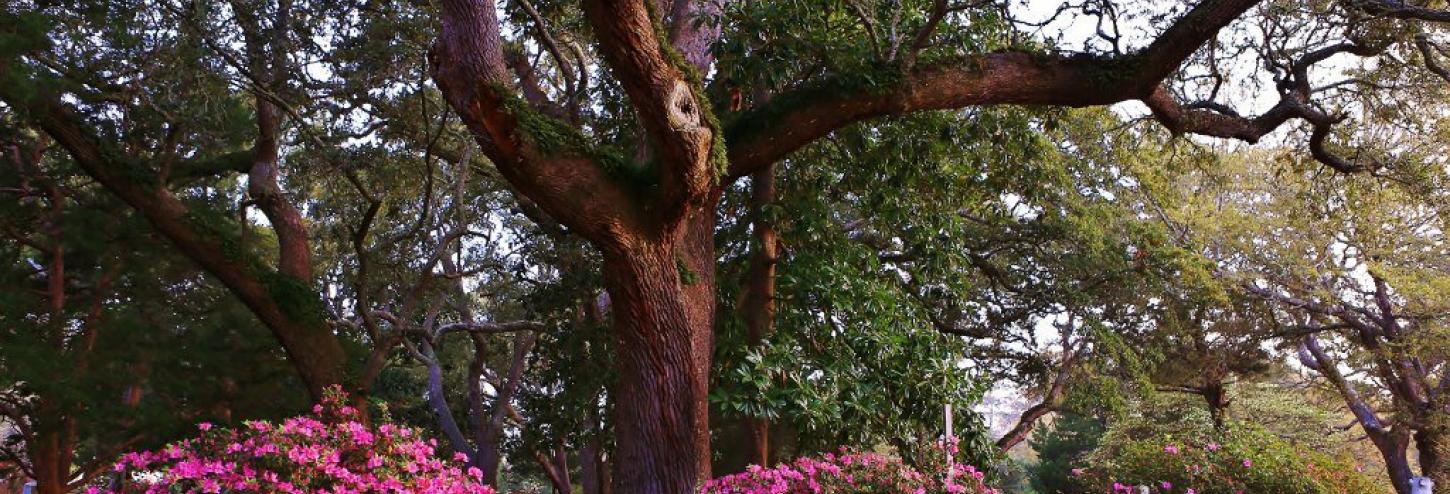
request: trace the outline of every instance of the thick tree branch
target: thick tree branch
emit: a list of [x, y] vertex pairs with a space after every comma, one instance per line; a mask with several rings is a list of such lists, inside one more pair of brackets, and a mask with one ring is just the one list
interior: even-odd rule
[[1417, 20], [1444, 23], [1450, 23], [1450, 11], [1444, 11], [1410, 4], [1401, 0], [1353, 0], [1345, 3], [1351, 6], [1373, 16], [1407, 20]]
[[555, 62], [557, 69], [564, 80], [565, 105], [572, 109], [571, 113], [577, 113], [577, 93], [574, 69], [568, 59], [564, 56], [559, 43], [553, 35], [543, 17], [528, 0], [515, 0], [516, 4], [524, 10], [534, 24], [536, 38], [544, 47]]
[[606, 247], [619, 240], [621, 231], [641, 229], [636, 198], [615, 179], [588, 138], [566, 123], [529, 109], [515, 94], [504, 55], [495, 3], [491, 0], [444, 0], [440, 10], [442, 31], [429, 56], [435, 82], [500, 172], [520, 194], [531, 199], [553, 218]]
[[1067, 386], [1077, 358], [1073, 345], [1067, 344], [1066, 339], [1071, 333], [1064, 333], [1064, 353], [1056, 374], [1043, 399], [1023, 412], [1018, 421], [1007, 433], [996, 442], [998, 449], [1005, 452], [1025, 440], [1040, 419], [1047, 414], [1057, 410], [1067, 398]]
[[589, 0], [584, 2], [584, 9], [599, 40], [600, 48], [605, 60], [621, 83], [642, 123], [657, 162], [660, 198], [655, 203], [656, 213], [666, 226], [673, 226], [695, 205], [703, 200], [714, 183], [713, 171], [709, 165], [714, 130], [705, 122], [703, 99], [694, 94], [698, 87], [684, 72], [688, 68], [676, 66], [665, 51], [671, 49], [657, 35], [650, 11], [642, 0]]
[[670, 43], [686, 62], [693, 66], [695, 70], [702, 74], [706, 73], [713, 62], [712, 45], [720, 35], [722, 23], [715, 18], [720, 16], [727, 0], [673, 0], [670, 10], [671, 22], [669, 28]]
[[1238, 284], [1241, 289], [1259, 298], [1279, 303], [1317, 315], [1334, 317], [1360, 331], [1376, 331], [1370, 323], [1364, 320], [1356, 313], [1347, 309], [1341, 305], [1323, 303], [1298, 297], [1269, 288], [1259, 286], [1250, 280]]
[[251, 168], [251, 161], [256, 151], [247, 149], [205, 158], [182, 161], [178, 166], [171, 167], [170, 173], [165, 179], [172, 184], [180, 184], [192, 180], [217, 176], [229, 173], [248, 173]]
[[1300, 343], [1299, 352], [1301, 363], [1321, 374], [1335, 387], [1362, 427], [1372, 435], [1385, 433], [1386, 426], [1375, 411], [1370, 407], [1342, 374], [1334, 361], [1324, 352], [1316, 335], [1306, 335]]
[[453, 416], [451, 407], [448, 403], [442, 380], [442, 369], [431, 344], [425, 339], [415, 348], [412, 344], [407, 344], [411, 354], [427, 368], [427, 395], [428, 401], [453, 451], [461, 452], [471, 457], [477, 454], [467, 441]]
[[1083, 56], [1068, 57], [1018, 52], [989, 54], [965, 58], [958, 62], [910, 69], [886, 82], [854, 84], [844, 79], [802, 87], [776, 97], [771, 103], [751, 111], [731, 125], [726, 132], [730, 162], [729, 177], [742, 177], [841, 127], [870, 118], [924, 110], [952, 109], [975, 105], [1006, 104], [1068, 106], [1095, 106], [1151, 97], [1165, 78], [1181, 67], [1182, 62], [1223, 28], [1257, 4], [1260, 0], [1203, 0], [1146, 48], [1129, 56], [1102, 58]]
[[904, 55], [903, 66], [910, 67], [915, 65], [917, 54], [928, 46], [932, 36], [938, 26], [945, 18], [948, 12], [948, 5], [947, 0], [934, 0], [932, 10], [925, 24], [917, 33], [912, 43]]
[[451, 332], [462, 332], [488, 334], [497, 334], [517, 332], [530, 332], [543, 330], [545, 326], [539, 322], [529, 321], [515, 321], [502, 323], [486, 322], [464, 322], [447, 324], [439, 327], [434, 332], [436, 338]]
[[1361, 56], [1370, 56], [1381, 52], [1384, 48], [1356, 43], [1341, 43], [1310, 51], [1290, 66], [1291, 78], [1284, 82], [1285, 90], [1279, 103], [1261, 115], [1253, 118], [1244, 118], [1224, 109], [1223, 105], [1210, 102], [1185, 107], [1178, 104], [1164, 87], [1160, 86], [1142, 101], [1152, 110], [1155, 118], [1173, 133], [1189, 133], [1214, 137], [1231, 138], [1253, 143], [1292, 119], [1301, 119], [1309, 123], [1312, 128], [1309, 144], [1311, 155], [1318, 161], [1340, 172], [1351, 173], [1374, 170], [1384, 166], [1374, 160], [1348, 159], [1329, 151], [1327, 141], [1332, 132], [1332, 126], [1341, 121], [1342, 117], [1328, 114], [1311, 106], [1309, 99], [1313, 92], [1308, 74], [1309, 67], [1337, 55], [1345, 53]]
[[1438, 54], [1440, 50], [1425, 34], [1416, 35], [1415, 44], [1420, 52], [1426, 66], [1431, 72], [1447, 82], [1450, 82], [1450, 69], [1443, 65]]

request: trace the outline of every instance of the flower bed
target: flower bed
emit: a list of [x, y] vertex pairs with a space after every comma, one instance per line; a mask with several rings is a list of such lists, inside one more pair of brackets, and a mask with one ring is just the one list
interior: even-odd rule
[[249, 421], [239, 429], [215, 428], [205, 423], [199, 425], [200, 436], [171, 444], [160, 450], [127, 454], [115, 466], [115, 480], [107, 489], [92, 487], [87, 494], [264, 492], [305, 493], [493, 494], [495, 490], [479, 482], [482, 475], [476, 468], [464, 468], [461, 455], [451, 459], [435, 458], [435, 441], [423, 439], [416, 430], [387, 423], [371, 427], [360, 423], [358, 411], [346, 406], [342, 392], [333, 390], [312, 415], [290, 418], [279, 424]]
[[709, 480], [701, 490], [701, 494], [793, 494], [816, 493], [843, 494], [859, 493], [864, 494], [995, 494], [999, 492], [984, 485], [984, 473], [971, 466], [943, 462], [943, 471], [929, 474], [920, 472], [904, 464], [898, 458], [874, 453], [858, 452], [843, 449], [840, 454], [826, 454], [818, 458], [806, 457], [768, 469], [754, 464], [744, 472]]

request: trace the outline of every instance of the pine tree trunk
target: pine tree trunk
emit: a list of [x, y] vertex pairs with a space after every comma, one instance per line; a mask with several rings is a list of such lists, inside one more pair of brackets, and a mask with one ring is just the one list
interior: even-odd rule
[[63, 417], [65, 413], [51, 401], [43, 399], [37, 408], [35, 429], [32, 437], [26, 438], [29, 443], [28, 451], [36, 483], [35, 494], [64, 494], [67, 490], [70, 468], [73, 458], [73, 452], [66, 437], [73, 431], [71, 420]]
[[[747, 345], [753, 348], [761, 345], [773, 330], [775, 307], [777, 244], [777, 232], [765, 208], [776, 201], [774, 164], [752, 175], [751, 182], [752, 189], [751, 206], [754, 239], [741, 310], [747, 333]], [[751, 417], [744, 420], [747, 431], [745, 438], [749, 463], [765, 466], [769, 465], [770, 442], [769, 438], [770, 422], [766, 417]]]
[[49, 434], [41, 434], [40, 439], [40, 445], [31, 449], [33, 468], [35, 476], [36, 487], [34, 493], [39, 494], [61, 494], [65, 493], [66, 480], [64, 471], [68, 462], [60, 457], [58, 445], [53, 441], [57, 438]]

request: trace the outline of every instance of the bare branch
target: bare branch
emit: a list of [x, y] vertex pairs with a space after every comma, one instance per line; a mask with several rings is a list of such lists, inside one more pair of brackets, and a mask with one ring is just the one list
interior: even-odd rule
[[1427, 68], [1436, 75], [1447, 82], [1450, 82], [1450, 69], [1440, 63], [1440, 56], [1435, 52], [1440, 51], [1425, 34], [1416, 35], [1415, 43], [1421, 54]]

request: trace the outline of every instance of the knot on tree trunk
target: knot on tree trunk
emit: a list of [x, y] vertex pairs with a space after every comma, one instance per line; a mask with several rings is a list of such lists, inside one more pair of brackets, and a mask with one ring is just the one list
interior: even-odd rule
[[669, 94], [667, 108], [668, 121], [671, 128], [678, 131], [689, 131], [700, 127], [701, 119], [701, 113], [700, 109], [689, 84], [682, 80], [677, 80]]

